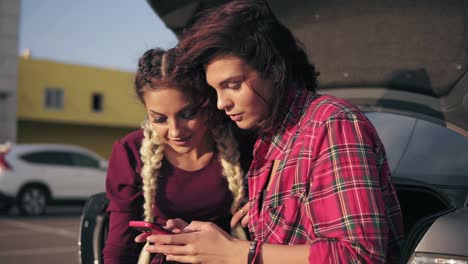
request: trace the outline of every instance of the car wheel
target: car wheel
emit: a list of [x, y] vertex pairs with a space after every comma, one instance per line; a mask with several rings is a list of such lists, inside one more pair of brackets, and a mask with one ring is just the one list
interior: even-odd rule
[[22, 190], [18, 198], [18, 208], [21, 214], [31, 216], [36, 216], [44, 214], [47, 206], [47, 197], [48, 199], [47, 193], [45, 189], [39, 186], [29, 186]]

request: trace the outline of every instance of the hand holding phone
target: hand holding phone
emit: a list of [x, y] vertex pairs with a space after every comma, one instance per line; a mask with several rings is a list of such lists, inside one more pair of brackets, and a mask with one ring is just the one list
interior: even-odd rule
[[138, 230], [142, 232], [150, 232], [154, 234], [173, 234], [172, 232], [163, 228], [163, 226], [157, 223], [153, 223], [144, 221], [130, 221], [129, 224], [129, 226]]

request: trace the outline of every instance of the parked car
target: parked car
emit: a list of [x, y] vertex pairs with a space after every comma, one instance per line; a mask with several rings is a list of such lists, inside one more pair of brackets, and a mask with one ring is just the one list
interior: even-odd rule
[[7, 212], [12, 206], [16, 204], [21, 214], [32, 216], [44, 214], [48, 205], [59, 204], [84, 203], [92, 194], [105, 191], [105, 178], [108, 161], [88, 149], [76, 146], [53, 144], [15, 144], [7, 146], [1, 146], [0, 151], [0, 211]]

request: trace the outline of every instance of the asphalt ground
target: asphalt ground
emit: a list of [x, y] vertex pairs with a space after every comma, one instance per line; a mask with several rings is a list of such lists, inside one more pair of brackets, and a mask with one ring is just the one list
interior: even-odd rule
[[20, 216], [14, 208], [9, 214], [0, 215], [0, 263], [5, 264], [27, 263], [50, 264], [61, 264], [65, 263], [78, 264], [78, 233], [82, 206], [63, 206], [48, 208], [47, 214], [43, 216], [33, 218]]

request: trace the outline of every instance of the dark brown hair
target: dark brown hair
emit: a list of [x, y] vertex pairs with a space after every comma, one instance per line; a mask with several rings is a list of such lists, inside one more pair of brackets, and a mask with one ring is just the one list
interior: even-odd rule
[[[226, 118], [224, 114], [216, 108], [216, 94], [207, 84], [199, 81], [195, 82], [193, 72], [189, 71], [183, 74], [173, 75], [176, 64], [177, 53], [175, 48], [169, 49], [168, 51], [158, 48], [147, 50], [140, 58], [134, 81], [134, 86], [136, 94], [141, 103], [144, 104], [144, 93], [149, 90], [156, 89], [160, 87], [174, 87], [182, 90], [191, 104], [196, 108], [201, 107], [208, 100], [215, 103], [209, 103], [206, 107], [210, 116], [208, 119], [210, 123], [214, 124]], [[212, 125], [206, 124], [210, 127]]]
[[291, 31], [282, 24], [273, 13], [266, 2], [261, 0], [237, 0], [208, 11], [202, 14], [192, 27], [185, 31], [179, 45], [179, 52], [177, 74], [181, 74], [190, 71], [195, 72], [197, 76], [194, 80], [206, 82], [205, 75], [205, 66], [213, 60], [224, 55], [235, 55], [244, 60], [260, 73], [262, 78], [272, 80], [275, 86], [269, 106], [267, 118], [261, 125], [262, 131], [276, 126], [282, 122], [287, 108], [286, 102], [288, 91], [291, 87], [315, 91], [317, 84], [316, 78], [318, 75], [313, 64], [308, 61], [307, 55], [299, 41], [296, 40]]

